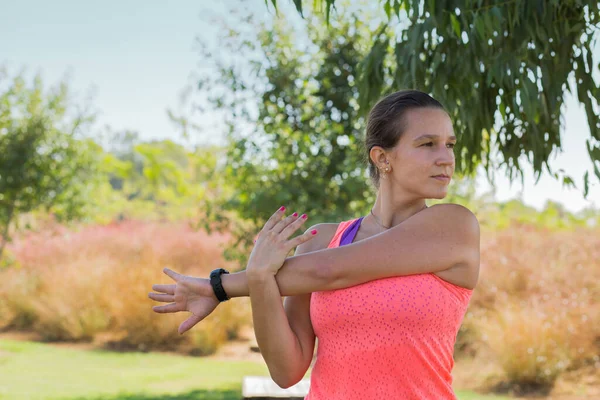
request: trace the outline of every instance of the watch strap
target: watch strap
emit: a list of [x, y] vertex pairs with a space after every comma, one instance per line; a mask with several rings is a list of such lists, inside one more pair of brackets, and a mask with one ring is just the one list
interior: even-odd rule
[[226, 293], [222, 285], [221, 274], [229, 274], [229, 272], [223, 268], [219, 268], [214, 270], [210, 274], [210, 282], [216, 297], [221, 302], [229, 300], [229, 298]]

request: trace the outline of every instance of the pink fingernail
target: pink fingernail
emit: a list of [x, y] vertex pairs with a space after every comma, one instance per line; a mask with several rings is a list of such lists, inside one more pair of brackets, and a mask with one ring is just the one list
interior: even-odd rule
[[284, 211], [286, 208], [283, 206], [282, 205], [279, 209], [279, 211]]
[[294, 215], [292, 216], [297, 217], [298, 215], [298, 213], [296, 212], [292, 214]]
[[318, 231], [315, 229], [316, 230], [312, 230], [311, 233], [312, 235], [316, 235]]
[[301, 217], [301, 218], [306, 219], [307, 217], [306, 213], [305, 215], [304, 213]]

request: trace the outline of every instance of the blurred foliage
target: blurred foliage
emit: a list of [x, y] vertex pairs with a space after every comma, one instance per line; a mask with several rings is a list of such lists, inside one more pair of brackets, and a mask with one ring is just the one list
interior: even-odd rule
[[198, 210], [197, 203], [203, 199], [212, 199], [221, 191], [218, 181], [217, 158], [225, 150], [217, 145], [188, 147], [170, 140], [141, 141], [137, 132], [126, 131], [110, 132], [107, 147], [102, 152], [102, 184], [96, 193], [94, 220], [107, 222], [113, 219], [180, 220], [195, 217]]
[[304, 32], [283, 17], [275, 20], [272, 27], [256, 22], [252, 16], [242, 15], [238, 21], [224, 24], [218, 44], [220, 56], [213, 56], [207, 45], [203, 50], [203, 59], [212, 62], [218, 73], [204, 77], [198, 85], [203, 93], [209, 93], [209, 102], [214, 111], [223, 115], [227, 129], [227, 151], [222, 172], [231, 192], [211, 203], [202, 205], [209, 217], [202, 224], [207, 228], [227, 229], [237, 238], [228, 250], [227, 257], [244, 260], [253, 239], [264, 223], [281, 205], [309, 214], [309, 224], [342, 220], [358, 214], [366, 214], [376, 195], [369, 184], [362, 144], [364, 139], [365, 119], [359, 112], [356, 78], [358, 65], [368, 48], [369, 27], [367, 15], [351, 15], [333, 31], [324, 29], [321, 17], [311, 18]]
[[2, 237], [1, 256], [6, 243], [9, 239], [9, 228], [12, 221], [18, 221], [18, 215], [40, 208], [53, 213], [60, 220], [69, 220], [81, 217], [84, 213], [92, 191], [98, 179], [95, 169], [99, 160], [95, 157], [97, 146], [92, 140], [78, 138], [79, 133], [86, 130], [94, 117], [85, 111], [75, 111], [66, 82], [62, 82], [49, 90], [45, 90], [40, 75], [36, 76], [30, 85], [21, 74], [10, 77], [7, 71], [0, 69], [0, 162], [0, 228]]
[[[509, 177], [519, 176], [523, 179], [522, 162], [530, 163], [539, 178], [545, 168], [549, 174], [569, 186], [575, 186], [574, 179], [562, 171], [552, 171], [549, 161], [551, 154], [561, 147], [561, 114], [566, 90], [574, 94], [585, 109], [591, 134], [586, 143], [596, 177], [600, 180], [600, 118], [598, 103], [600, 88], [592, 77], [599, 72], [598, 61], [592, 58], [600, 23], [600, 2], [575, 0], [533, 0], [529, 1], [481, 0], [381, 0], [378, 7], [382, 16], [379, 26], [373, 34], [369, 33], [370, 50], [361, 60], [357, 85], [360, 91], [359, 102], [364, 113], [381, 96], [401, 88], [416, 88], [430, 93], [449, 110], [460, 138], [456, 146], [457, 166], [461, 171], [472, 172], [481, 162], [488, 173], [498, 168], [492, 156], [499, 152], [501, 166], [505, 166]], [[324, 14], [332, 36], [339, 34], [338, 25], [346, 23], [347, 2], [332, 0], [318, 0], [311, 3], [319, 14]], [[302, 0], [292, 2], [303, 16], [307, 11]], [[587, 196], [589, 184], [589, 170], [583, 177], [583, 192]], [[276, 7], [276, 0], [270, 2]]]

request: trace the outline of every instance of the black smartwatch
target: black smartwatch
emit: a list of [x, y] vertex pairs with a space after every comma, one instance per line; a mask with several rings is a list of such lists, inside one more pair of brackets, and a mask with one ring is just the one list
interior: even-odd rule
[[223, 274], [229, 274], [229, 272], [223, 268], [219, 268], [214, 270], [210, 273], [210, 282], [217, 299], [221, 302], [229, 300], [229, 298], [226, 293], [222, 285], [221, 276]]

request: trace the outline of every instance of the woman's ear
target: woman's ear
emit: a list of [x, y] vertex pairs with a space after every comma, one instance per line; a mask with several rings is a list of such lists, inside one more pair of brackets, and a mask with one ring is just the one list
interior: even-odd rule
[[380, 169], [383, 168], [390, 167], [390, 161], [391, 153], [386, 152], [382, 147], [378, 146], [374, 146], [371, 150], [369, 155], [376, 168]]
[[378, 146], [373, 146], [370, 151], [369, 155], [371, 160], [375, 165], [378, 168], [385, 164], [386, 158], [387, 160], [385, 151], [382, 147]]

